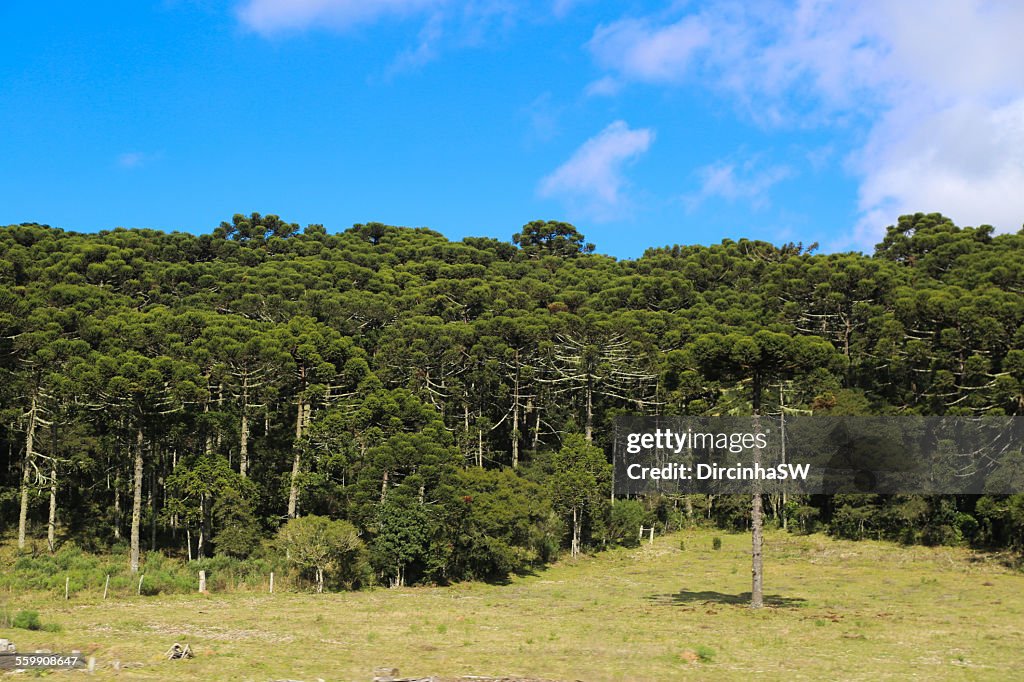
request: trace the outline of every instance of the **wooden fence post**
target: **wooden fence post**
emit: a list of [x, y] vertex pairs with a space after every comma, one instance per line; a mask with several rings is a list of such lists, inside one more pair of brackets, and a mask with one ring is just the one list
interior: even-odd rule
[[105, 586], [104, 588], [103, 599], [105, 600], [107, 597], [110, 579], [110, 575], [108, 573], [106, 576]]
[[274, 573], [273, 570], [270, 574], [269, 585], [269, 591], [272, 595], [273, 594], [274, 588]]
[[141, 591], [143, 583], [144, 578], [144, 574], [142, 574], [139, 581], [138, 586], [137, 594], [141, 597]]
[[206, 593], [206, 574], [205, 570], [199, 570], [199, 593]]

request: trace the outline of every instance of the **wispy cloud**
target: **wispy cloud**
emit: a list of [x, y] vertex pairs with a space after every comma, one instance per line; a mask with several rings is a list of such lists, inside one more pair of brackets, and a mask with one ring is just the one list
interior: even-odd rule
[[322, 27], [337, 30], [346, 30], [361, 24], [371, 23], [385, 17], [400, 17], [414, 15], [446, 4], [446, 0], [245, 0], [236, 10], [239, 20], [248, 28], [264, 35], [271, 35], [317, 27]]
[[538, 141], [548, 141], [556, 137], [559, 131], [559, 120], [562, 113], [562, 107], [553, 102], [552, 92], [545, 92], [532, 100], [523, 110], [530, 123], [530, 137]]
[[621, 91], [624, 84], [621, 80], [612, 76], [605, 76], [588, 84], [585, 89], [585, 94], [589, 96], [612, 96], [616, 95]]
[[719, 161], [700, 168], [696, 173], [700, 181], [700, 187], [696, 192], [684, 197], [684, 201], [689, 210], [693, 210], [708, 199], [719, 198], [732, 202], [740, 200], [749, 202], [754, 208], [762, 208], [768, 205], [770, 188], [793, 175], [793, 171], [788, 167], [779, 165], [760, 168], [757, 159], [749, 159], [741, 163]]
[[439, 53], [439, 46], [444, 37], [443, 18], [441, 14], [437, 13], [432, 16], [420, 30], [416, 46], [405, 50], [398, 55], [386, 71], [385, 76], [389, 78], [401, 73], [415, 70], [420, 68], [437, 57]]
[[126, 169], [133, 169], [141, 167], [154, 157], [151, 155], [137, 151], [122, 152], [117, 157], [116, 162], [119, 167]]
[[538, 190], [542, 197], [555, 197], [565, 200], [572, 208], [596, 220], [608, 220], [621, 215], [629, 205], [624, 193], [627, 182], [623, 173], [624, 167], [647, 151], [654, 140], [655, 132], [649, 128], [632, 129], [622, 120], [612, 123], [599, 133], [582, 144], [569, 159], [541, 181]]
[[267, 38], [288, 37], [308, 31], [320, 30], [346, 35], [378, 23], [403, 21], [420, 28], [417, 37], [408, 45], [398, 50], [390, 64], [384, 67], [377, 76], [386, 80], [398, 74], [419, 69], [451, 49], [486, 46], [523, 20], [541, 16], [549, 17], [559, 9], [545, 2], [542, 9], [532, 2], [525, 5], [504, 0], [472, 0], [465, 2], [450, 0], [240, 0], [235, 8], [236, 17], [244, 27]]
[[699, 17], [689, 16], [668, 24], [659, 26], [651, 19], [625, 19], [606, 25], [598, 26], [587, 47], [599, 65], [617, 73], [622, 79], [661, 83], [679, 81], [685, 74], [691, 60], [699, 49], [708, 45], [711, 38], [711, 31]]
[[[630, 18], [596, 29], [588, 46], [595, 60], [618, 87], [635, 81], [673, 86], [696, 79], [732, 96], [760, 125], [794, 127], [865, 127], [864, 143], [848, 157], [847, 166], [859, 179], [859, 222], [852, 232], [852, 245], [870, 247], [902, 211], [942, 211], [962, 224], [990, 223], [1003, 230], [1018, 229], [1024, 214], [1024, 98], [1024, 41], [1019, 40], [1019, 27], [1024, 24], [1024, 4], [960, 0], [779, 1], [766, 3], [720, 4], [689, 13]], [[723, 166], [707, 177], [732, 192]], [[591, 84], [587, 92], [614, 93], [613, 88]]]
[[551, 10], [554, 16], [558, 18], [564, 17], [579, 5], [589, 0], [553, 0]]

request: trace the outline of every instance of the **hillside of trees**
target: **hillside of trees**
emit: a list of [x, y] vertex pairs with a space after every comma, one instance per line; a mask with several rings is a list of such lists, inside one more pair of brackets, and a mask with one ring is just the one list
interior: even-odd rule
[[[97, 553], [124, 547], [133, 571], [147, 549], [182, 557], [245, 556], [319, 532], [364, 555], [371, 580], [388, 585], [500, 578], [568, 553], [635, 541], [639, 523], [670, 529], [700, 520], [742, 530], [749, 522], [750, 497], [610, 499], [610, 423], [616, 414], [917, 414], [1024, 414], [1024, 233], [995, 235], [990, 227], [960, 228], [938, 213], [903, 216], [870, 256], [745, 240], [650, 249], [635, 261], [600, 255], [571, 224], [535, 221], [507, 242], [484, 237], [452, 242], [434, 231], [366, 223], [332, 236], [320, 225], [299, 226], [272, 215], [239, 215], [204, 235], [123, 229], [85, 235], [30, 223], [0, 228], [0, 459], [0, 531], [23, 547], [45, 539], [51, 551], [67, 541]], [[938, 497], [856, 495], [764, 501], [767, 520], [797, 532], [824, 530], [843, 537], [954, 544], [1020, 552], [1024, 547], [1024, 496]]]

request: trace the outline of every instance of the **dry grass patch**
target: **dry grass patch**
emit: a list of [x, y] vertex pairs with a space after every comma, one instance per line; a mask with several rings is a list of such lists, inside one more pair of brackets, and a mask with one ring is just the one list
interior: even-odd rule
[[[0, 636], [14, 639], [21, 649], [81, 650], [96, 656], [101, 669], [94, 679], [115, 678], [110, 663], [134, 664], [115, 677], [127, 680], [369, 680], [374, 667], [394, 666], [403, 674], [452, 678], [471, 675], [518, 679], [587, 680], [747, 679], [754, 674], [770, 679], [1024, 679], [1024, 576], [963, 549], [903, 547], [886, 543], [837, 541], [821, 536], [799, 537], [773, 532], [766, 540], [766, 609], [752, 612], [746, 605], [749, 589], [749, 536], [692, 531], [631, 550], [618, 550], [557, 565], [537, 575], [515, 579], [508, 585], [463, 584], [444, 588], [379, 589], [353, 593], [145, 597], [119, 601], [65, 601], [41, 594], [4, 595], [8, 610], [31, 608], [64, 629], [58, 633], [0, 630]], [[183, 662], [162, 661], [161, 655], [175, 641], [191, 644], [197, 658]], [[722, 549], [712, 550], [712, 537], [722, 536]]]

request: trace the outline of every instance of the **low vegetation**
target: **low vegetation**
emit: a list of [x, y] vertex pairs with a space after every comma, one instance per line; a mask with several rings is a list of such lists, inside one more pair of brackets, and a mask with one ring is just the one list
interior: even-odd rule
[[[775, 531], [767, 533], [765, 609], [749, 609], [749, 535], [690, 530], [638, 545], [562, 561], [533, 575], [515, 577], [506, 585], [466, 582], [447, 587], [380, 588], [338, 593], [224, 593], [146, 596], [122, 595], [105, 601], [95, 592], [80, 593], [67, 601], [50, 591], [2, 590], [0, 600], [8, 612], [31, 610], [63, 628], [59, 633], [2, 628], [0, 633], [23, 649], [81, 650], [97, 659], [97, 679], [113, 679], [113, 662], [120, 661], [119, 679], [198, 681], [251, 679], [370, 680], [373, 668], [393, 665], [404, 675], [516, 675], [532, 679], [568, 680], [767, 679], [1016, 679], [1024, 675], [1024, 576], [992, 557], [961, 548], [908, 546], [870, 540], [854, 542], [818, 534], [797, 536]], [[190, 644], [197, 658], [182, 662], [163, 660], [162, 655], [174, 642]]]

